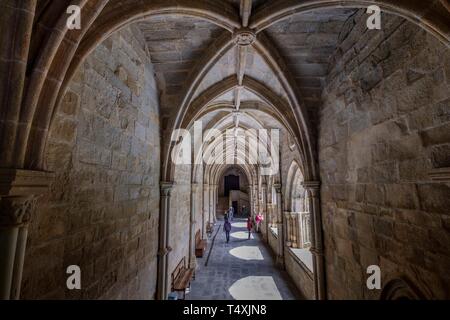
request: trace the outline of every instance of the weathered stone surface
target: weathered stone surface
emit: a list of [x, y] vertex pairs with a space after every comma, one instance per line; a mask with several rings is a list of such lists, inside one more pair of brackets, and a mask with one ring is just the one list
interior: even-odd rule
[[[125, 29], [112, 37], [89, 56], [78, 72], [81, 76], [72, 84], [63, 100], [51, 131], [46, 157], [47, 166], [58, 174], [47, 201], [39, 205], [37, 218], [30, 231], [30, 244], [27, 249], [27, 260], [34, 263], [25, 264], [23, 298], [39, 298], [43, 297], [96, 299], [101, 298], [153, 298], [156, 282], [157, 223], [159, 214], [159, 130], [159, 105], [148, 101], [157, 101], [157, 93], [151, 82], [143, 78], [153, 78], [153, 71], [145, 51], [134, 43], [140, 36], [136, 30]], [[82, 273], [82, 290], [77, 293], [67, 290], [63, 271], [71, 264], [80, 265]], [[47, 243], [47, 254], [42, 254], [42, 243]], [[134, 82], [129, 79], [140, 79], [138, 87]], [[142, 84], [143, 90], [137, 89]]]
[[[269, 97], [278, 113], [286, 119], [300, 144], [296, 145], [283, 133], [280, 179], [293, 178], [292, 188], [283, 184], [285, 209], [307, 209], [304, 191], [299, 185], [304, 176], [291, 177], [288, 171], [295, 159], [298, 172], [319, 180], [312, 169], [317, 155], [323, 188], [321, 196], [324, 228], [326, 273], [329, 298], [379, 298], [364, 287], [366, 264], [378, 263], [383, 269], [383, 279], [400, 274], [412, 278], [428, 297], [448, 297], [448, 180], [430, 181], [429, 170], [449, 165], [448, 106], [450, 87], [450, 60], [447, 48], [425, 31], [399, 17], [382, 16], [383, 30], [367, 30], [365, 10], [341, 8], [356, 1], [316, 1], [313, 11], [307, 3], [291, 1], [244, 1], [245, 10], [240, 10], [240, 1], [176, 1], [176, 7], [171, 1], [97, 0], [87, 1], [83, 17], [92, 22], [92, 28], [83, 32], [60, 32], [58, 12], [64, 14], [68, 0], [60, 0], [50, 6], [47, 1], [34, 1], [1, 4], [0, 30], [8, 30], [0, 39], [0, 61], [1, 141], [0, 166], [47, 168], [57, 173], [51, 191], [42, 201], [30, 233], [30, 244], [27, 254], [34, 264], [26, 265], [23, 296], [27, 298], [152, 298], [155, 290], [156, 258], [159, 206], [159, 171], [167, 149], [160, 148], [169, 144], [172, 125], [185, 111], [188, 119], [198, 111], [189, 109], [190, 98], [197, 98], [211, 86], [218, 92], [226, 77], [234, 89], [220, 95], [229, 106], [239, 107], [242, 99], [252, 103], [255, 110], [242, 125], [279, 127], [281, 123], [260, 111], [268, 104], [258, 94]], [[189, 254], [188, 239], [192, 239], [192, 228], [206, 227], [201, 204], [210, 212], [215, 208], [202, 191], [192, 194], [193, 182], [211, 177], [211, 171], [201, 169], [192, 177], [192, 167], [178, 167], [164, 176], [176, 182], [170, 202], [169, 233], [169, 252], [169, 274], [181, 258]], [[448, 43], [448, 1], [411, 1], [377, 0], [383, 6], [411, 17], [425, 17], [420, 24]], [[68, 263], [82, 266], [84, 290], [78, 293], [65, 290], [62, 270]], [[240, 30], [241, 18], [244, 28], [250, 22], [252, 33], [259, 34], [254, 46], [242, 50], [233, 44], [229, 31]], [[270, 220], [274, 206], [264, 204], [263, 198], [270, 195], [271, 179], [267, 195], [257, 188], [263, 183], [259, 173], [252, 171], [255, 210], [263, 212]], [[147, 17], [145, 22], [123, 29], [100, 45], [96, 42], [104, 35], [95, 28], [102, 26], [106, 32], [135, 18]], [[299, 287], [310, 293], [314, 288], [295, 263], [288, 271]], [[82, 56], [97, 46], [74, 75], [59, 109], [54, 105]], [[225, 109], [207, 117], [212, 125], [230, 110]], [[247, 84], [257, 84], [256, 92], [241, 88], [242, 80]], [[286, 19], [273, 22], [265, 16], [279, 13]], [[184, 15], [191, 10], [200, 16], [193, 18]], [[250, 18], [251, 5], [259, 10]], [[315, 10], [335, 4], [336, 8]], [[121, 5], [136, 11], [133, 15]], [[152, 12], [164, 12], [163, 17]], [[51, 128], [45, 123], [51, 118]]]
[[[429, 172], [435, 167], [448, 167], [448, 144], [450, 140], [447, 113], [450, 90], [444, 93], [440, 88], [448, 85], [441, 71], [445, 64], [444, 56], [448, 56], [448, 48], [427, 39], [430, 37], [411, 24], [395, 18], [384, 16], [384, 24], [389, 25], [389, 33], [381, 38], [360, 40], [365, 36], [364, 22], [360, 20], [343, 41], [338, 44], [341, 52], [336, 52], [334, 58], [338, 63], [330, 71], [322, 96], [323, 103], [321, 109], [319, 123], [319, 140], [320, 168], [322, 180], [322, 212], [324, 221], [328, 290], [329, 298], [350, 297], [378, 299], [378, 295], [366, 289], [362, 280], [355, 277], [348, 277], [348, 270], [364, 269], [371, 264], [381, 265], [382, 279], [404, 273], [420, 284], [420, 288], [428, 292], [430, 296], [443, 298], [448, 295], [440, 289], [447, 276], [442, 271], [450, 254], [443, 249], [448, 245], [448, 218], [450, 203], [450, 190], [447, 183], [429, 183]], [[340, 217], [347, 217], [349, 228], [343, 228]], [[413, 271], [426, 266], [427, 270], [419, 275]], [[336, 180], [339, 175], [336, 171], [342, 171], [346, 179]], [[348, 134], [343, 134], [343, 124], [348, 123]], [[337, 188], [344, 190], [354, 190], [350, 193], [337, 192]], [[355, 288], [358, 284], [362, 286], [362, 291]], [[441, 260], [432, 254], [439, 253]]]

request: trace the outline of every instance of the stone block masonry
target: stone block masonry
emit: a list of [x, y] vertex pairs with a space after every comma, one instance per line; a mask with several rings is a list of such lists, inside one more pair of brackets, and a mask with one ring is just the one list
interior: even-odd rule
[[383, 15], [382, 31], [364, 29], [365, 17], [358, 13], [346, 23], [356, 25], [342, 40], [333, 58], [334, 65], [327, 79], [320, 113], [319, 156], [322, 185], [321, 195], [325, 241], [325, 254], [328, 295], [329, 299], [356, 298], [379, 298], [380, 291], [369, 291], [365, 285], [367, 265], [375, 264], [381, 267], [383, 285], [393, 278], [406, 277], [429, 298], [450, 298], [450, 278], [448, 271], [450, 267], [450, 234], [445, 229], [450, 207], [450, 184], [446, 182], [434, 182], [427, 176], [432, 169], [448, 166], [448, 151], [450, 80], [450, 55], [448, 49], [426, 32], [398, 17]]
[[[54, 122], [46, 150], [46, 163], [49, 170], [55, 172], [57, 177], [51, 188], [51, 193], [40, 203], [30, 231], [29, 244], [26, 254], [22, 298], [80, 299], [154, 299], [156, 283], [156, 261], [158, 238], [160, 158], [159, 107], [153, 67], [146, 52], [145, 41], [137, 28], [131, 27], [116, 33], [96, 48], [79, 69], [66, 94]], [[81, 290], [70, 291], [66, 287], [66, 268], [72, 264], [81, 266]]]

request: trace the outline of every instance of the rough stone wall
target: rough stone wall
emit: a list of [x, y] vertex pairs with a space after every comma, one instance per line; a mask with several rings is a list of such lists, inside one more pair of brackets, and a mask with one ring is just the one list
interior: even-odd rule
[[190, 230], [191, 198], [191, 165], [175, 165], [175, 184], [172, 191], [170, 201], [170, 236], [169, 245], [172, 249], [169, 255], [169, 277], [182, 258], [185, 257], [187, 265], [189, 262], [189, 248]]
[[287, 272], [305, 299], [312, 300], [315, 298], [314, 287], [314, 283], [313, 276], [312, 272], [306, 270], [306, 269], [298, 259], [290, 250], [286, 248], [285, 251], [285, 267]]
[[[48, 170], [56, 172], [57, 178], [51, 188], [51, 192], [41, 201], [36, 215], [32, 221], [25, 262], [22, 298], [93, 299], [152, 299], [155, 294], [159, 204], [160, 145], [158, 98], [152, 65], [146, 52], [146, 46], [139, 32], [132, 27], [114, 34], [97, 48], [80, 68], [67, 93], [54, 120], [47, 147], [46, 162]], [[78, 265], [81, 269], [81, 290], [68, 291], [66, 287], [66, 268], [70, 265]]]
[[428, 176], [429, 171], [435, 167], [449, 166], [450, 136], [450, 54], [448, 48], [419, 28], [400, 18], [382, 15], [382, 30], [368, 30], [365, 24], [366, 18], [361, 12], [348, 21], [341, 36], [340, 46], [332, 61], [332, 67], [323, 96], [324, 102], [320, 112], [319, 154], [322, 185], [321, 193], [328, 295], [330, 299], [357, 298], [379, 298], [380, 290], [367, 290], [366, 283], [368, 265], [380, 265], [383, 286], [391, 279], [402, 276], [407, 278], [429, 298], [450, 298], [450, 227], [450, 184], [446, 182], [432, 182]]

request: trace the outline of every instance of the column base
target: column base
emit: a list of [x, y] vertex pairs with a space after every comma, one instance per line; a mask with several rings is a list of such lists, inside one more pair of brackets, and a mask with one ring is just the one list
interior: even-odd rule
[[285, 270], [285, 268], [284, 257], [281, 255], [277, 255], [276, 260], [276, 264], [279, 269], [284, 270]]

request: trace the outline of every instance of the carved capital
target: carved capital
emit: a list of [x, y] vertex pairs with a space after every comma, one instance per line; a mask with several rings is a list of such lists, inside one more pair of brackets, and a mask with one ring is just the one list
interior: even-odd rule
[[1, 197], [0, 202], [0, 227], [18, 226], [29, 222], [35, 209], [38, 196], [32, 196], [21, 196], [5, 197]]
[[312, 190], [319, 190], [320, 188], [320, 181], [304, 181], [302, 184], [305, 189]]
[[310, 192], [311, 196], [314, 197], [318, 197], [320, 190], [320, 181], [304, 181], [302, 184], [305, 189]]
[[282, 185], [278, 183], [273, 185], [277, 193], [281, 193], [282, 191]]
[[311, 248], [310, 246], [310, 251], [313, 255], [318, 256], [323, 256], [324, 254], [322, 250], [316, 247], [312, 246]]
[[191, 186], [192, 193], [196, 194], [197, 193], [201, 191], [202, 190], [201, 186], [202, 188], [202, 184], [196, 183], [192, 183]]
[[254, 31], [248, 28], [243, 28], [236, 30], [233, 36], [234, 40], [235, 43], [240, 46], [248, 46], [253, 44], [256, 40], [256, 35]]
[[161, 195], [164, 196], [170, 196], [174, 183], [173, 182], [169, 182], [163, 181], [164, 182], [160, 182]]
[[36, 203], [38, 198], [47, 191], [54, 178], [54, 174], [49, 172], [29, 170], [0, 168], [0, 227], [18, 226], [29, 222], [36, 207]]
[[450, 167], [445, 167], [441, 168], [436, 168], [429, 172], [429, 178], [435, 181], [446, 182], [450, 182]]
[[170, 247], [163, 247], [165, 248], [160, 248], [158, 252], [158, 256], [162, 257], [167, 255], [168, 253], [172, 251], [172, 248]]

